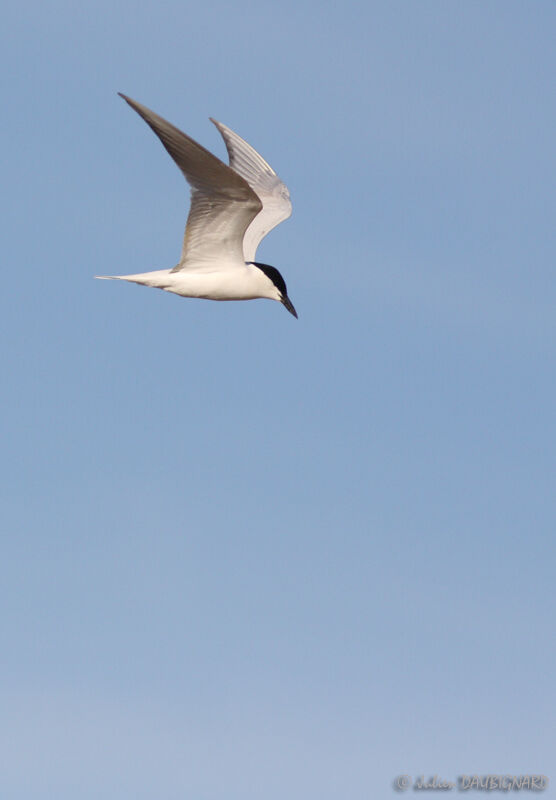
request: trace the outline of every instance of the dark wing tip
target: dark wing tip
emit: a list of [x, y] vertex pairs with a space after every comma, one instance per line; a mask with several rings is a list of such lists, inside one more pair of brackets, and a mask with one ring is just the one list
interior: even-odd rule
[[137, 107], [141, 105], [135, 101], [130, 97], [121, 92], [116, 93], [131, 106], [133, 109], [137, 111]]

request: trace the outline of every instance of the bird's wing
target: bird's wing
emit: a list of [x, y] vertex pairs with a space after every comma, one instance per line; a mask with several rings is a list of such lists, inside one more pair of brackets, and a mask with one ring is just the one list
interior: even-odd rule
[[191, 187], [191, 207], [187, 222], [180, 261], [173, 271], [188, 269], [210, 270], [217, 263], [221, 269], [227, 264], [244, 263], [242, 242], [247, 229], [262, 207], [262, 203], [244, 178], [188, 136], [149, 109], [121, 93], [124, 100], [140, 115], [156, 134], [184, 175]]
[[292, 208], [288, 189], [275, 172], [256, 150], [237, 134], [225, 125], [211, 118], [224, 140], [228, 153], [231, 168], [246, 181], [262, 202], [262, 209], [248, 227], [243, 240], [244, 261], [254, 261], [257, 248], [261, 240], [275, 227], [291, 215]]

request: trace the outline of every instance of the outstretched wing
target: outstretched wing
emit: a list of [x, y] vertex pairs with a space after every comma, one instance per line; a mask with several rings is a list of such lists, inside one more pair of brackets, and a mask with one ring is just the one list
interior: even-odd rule
[[262, 202], [241, 174], [226, 165], [198, 143], [149, 109], [121, 93], [122, 98], [140, 115], [156, 134], [184, 175], [191, 187], [191, 207], [187, 222], [180, 261], [173, 271], [188, 269], [209, 270], [218, 264], [218, 268], [244, 262], [243, 241], [247, 229], [262, 207]]
[[225, 125], [211, 118], [224, 140], [229, 155], [230, 167], [246, 181], [262, 202], [262, 209], [248, 227], [243, 240], [243, 249], [245, 261], [255, 261], [256, 250], [261, 240], [276, 226], [291, 215], [292, 208], [288, 189], [275, 172], [256, 150], [237, 134]]

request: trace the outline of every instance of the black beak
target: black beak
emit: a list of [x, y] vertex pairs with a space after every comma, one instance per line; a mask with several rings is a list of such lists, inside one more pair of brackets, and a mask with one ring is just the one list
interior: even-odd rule
[[282, 296], [281, 301], [282, 303], [289, 312], [297, 319], [298, 315], [293, 305], [289, 299], [286, 294], [286, 296]]

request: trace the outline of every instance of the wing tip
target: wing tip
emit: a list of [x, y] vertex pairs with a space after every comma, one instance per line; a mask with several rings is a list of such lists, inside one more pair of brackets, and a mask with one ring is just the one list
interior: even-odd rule
[[220, 122], [214, 118], [209, 116], [209, 120], [215, 125], [219, 132], [223, 135], [225, 128], [225, 126]]
[[140, 106], [138, 102], [134, 100], [130, 97], [121, 92], [117, 92], [118, 96], [119, 96], [132, 108], [137, 111]]

